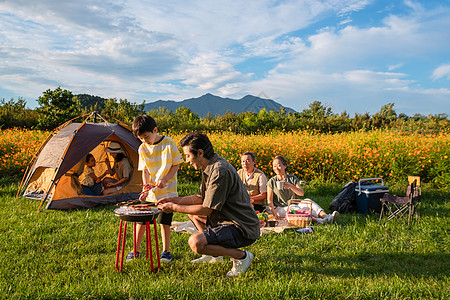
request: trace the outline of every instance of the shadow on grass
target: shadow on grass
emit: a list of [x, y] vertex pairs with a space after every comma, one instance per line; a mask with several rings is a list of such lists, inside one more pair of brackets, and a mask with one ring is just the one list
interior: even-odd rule
[[285, 264], [279, 264], [275, 267], [276, 271], [285, 274], [297, 274], [299, 270], [328, 276], [347, 277], [370, 276], [390, 276], [394, 275], [402, 277], [419, 277], [441, 279], [446, 279], [448, 275], [450, 256], [448, 253], [415, 254], [403, 253], [387, 254], [366, 253], [358, 255], [335, 257], [330, 258], [314, 254], [300, 256], [295, 258], [288, 255], [279, 256], [279, 261], [285, 261]]

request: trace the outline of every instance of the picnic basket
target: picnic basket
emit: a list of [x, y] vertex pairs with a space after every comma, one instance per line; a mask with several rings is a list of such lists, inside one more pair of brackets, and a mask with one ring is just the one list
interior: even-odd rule
[[[302, 228], [309, 226], [312, 220], [312, 202], [309, 200], [291, 199], [288, 203], [288, 209], [286, 213], [286, 220], [289, 225]], [[304, 210], [295, 210], [295, 214], [292, 214], [290, 208], [292, 204], [302, 204], [304, 207], [305, 203], [308, 207], [308, 209]]]

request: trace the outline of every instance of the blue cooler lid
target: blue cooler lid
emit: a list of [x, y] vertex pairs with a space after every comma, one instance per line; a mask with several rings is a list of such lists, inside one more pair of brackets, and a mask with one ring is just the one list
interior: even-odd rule
[[[361, 192], [365, 192], [382, 191], [388, 191], [388, 187], [381, 185], [374, 184], [370, 184], [368, 185], [361, 185]], [[355, 189], [355, 191], [359, 192], [359, 188], [358, 185]]]

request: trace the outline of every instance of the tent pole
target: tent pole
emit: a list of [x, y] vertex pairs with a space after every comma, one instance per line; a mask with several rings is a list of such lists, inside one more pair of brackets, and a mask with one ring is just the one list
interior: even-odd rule
[[[56, 188], [57, 184], [54, 182], [53, 182], [49, 189], [48, 194], [50, 194], [50, 191], [55, 188]], [[48, 202], [46, 206], [46, 208], [47, 210], [52, 202], [52, 199], [51, 199], [49, 200], [48, 201]]]
[[24, 182], [26, 176], [28, 172], [29, 166], [28, 164], [27, 167], [25, 171], [20, 184], [16, 195], [15, 199], [18, 199], [18, 197], [22, 188], [22, 186]]
[[[37, 212], [40, 212], [42, 205], [47, 199], [52, 189], [56, 186], [55, 181], [55, 177], [57, 173], [56, 169], [52, 180], [51, 181], [52, 183], [49, 188], [45, 195], [41, 201], [39, 206]], [[53, 200], [49, 200], [49, 202], [46, 207], [46, 209], [47, 209], [52, 201]]]

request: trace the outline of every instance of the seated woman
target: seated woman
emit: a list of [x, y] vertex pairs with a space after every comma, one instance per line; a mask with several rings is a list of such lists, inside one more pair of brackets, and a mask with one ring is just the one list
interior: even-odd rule
[[125, 184], [127, 183], [130, 178], [132, 172], [132, 168], [128, 159], [125, 155], [119, 143], [115, 142], [110, 142], [108, 147], [104, 151], [110, 153], [114, 160], [114, 164], [112, 168], [107, 157], [105, 161], [108, 169], [108, 173], [115, 177], [107, 177], [103, 180], [104, 188], [103, 194], [105, 195], [114, 193], [122, 189]]
[[82, 187], [82, 194], [86, 195], [95, 196], [101, 195], [102, 189], [101, 179], [107, 174], [106, 172], [100, 176], [96, 176], [93, 168], [96, 164], [95, 157], [91, 154], [87, 154], [85, 161], [85, 165], [83, 173], [79, 176], [79, 180]]
[[[267, 184], [267, 197], [268, 205], [273, 215], [278, 219], [284, 218], [288, 209], [288, 201], [292, 199], [297, 199], [297, 196], [304, 196], [304, 192], [297, 177], [286, 173], [287, 166], [287, 162], [283, 156], [279, 155], [273, 159], [273, 169], [276, 175], [269, 180]], [[308, 199], [312, 202], [312, 220], [315, 222], [322, 223], [333, 222], [337, 220], [339, 216], [338, 212], [334, 210], [333, 214], [327, 215], [321, 207], [312, 200]], [[305, 209], [305, 207], [299, 207], [299, 209]], [[279, 187], [284, 184], [284, 186], [280, 189]]]

